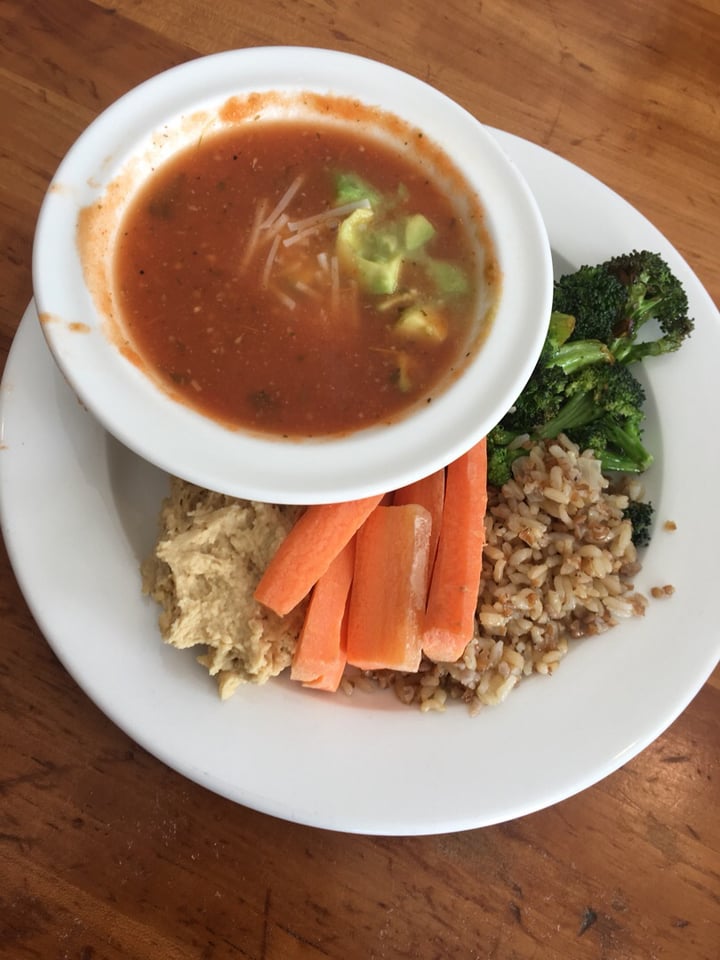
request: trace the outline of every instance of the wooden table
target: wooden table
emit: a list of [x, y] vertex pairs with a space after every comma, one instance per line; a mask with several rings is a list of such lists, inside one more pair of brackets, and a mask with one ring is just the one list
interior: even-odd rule
[[[720, 674], [717, 670], [681, 717], [647, 750], [596, 786], [550, 809], [502, 825], [453, 835], [400, 839], [346, 836], [286, 823], [232, 804], [192, 784], [140, 749], [100, 713], [62, 668], [32, 620], [3, 550], [0, 578], [0, 957], [19, 958], [209, 960], [315, 958], [564, 958], [707, 960], [720, 956]], [[282, 43], [332, 47], [384, 60], [434, 84], [484, 121], [542, 145], [587, 169], [638, 207], [678, 247], [717, 303], [720, 299], [720, 112], [720, 9], [716, 0], [592, 0], [396, 1], [378, 0], [215, 0], [211, 4], [183, 0], [2, 0], [0, 86], [2, 92], [0, 346], [3, 363], [31, 291], [30, 255], [35, 220], [44, 191], [61, 157], [88, 122], [123, 92], [156, 72], [198, 55], [233, 47]]]

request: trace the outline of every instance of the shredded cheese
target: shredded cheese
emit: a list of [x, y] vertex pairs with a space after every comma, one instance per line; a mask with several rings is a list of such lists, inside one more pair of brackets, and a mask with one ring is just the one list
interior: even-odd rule
[[283, 239], [283, 245], [287, 247], [303, 242], [311, 236], [316, 235], [324, 227], [330, 227], [337, 226], [338, 221], [328, 219], [323, 222], [312, 225], [301, 231]]
[[261, 283], [264, 288], [267, 288], [274, 261], [280, 244], [280, 235], [276, 234], [274, 238], [264, 264]]
[[276, 219], [280, 216], [290, 203], [302, 184], [304, 179], [303, 175], [298, 175], [287, 189], [266, 219], [261, 225], [261, 229], [268, 229], [273, 225]]
[[241, 267], [243, 270], [247, 267], [255, 252], [259, 238], [268, 203], [267, 199], [263, 199], [257, 206], [247, 245], [246, 245], [241, 262]]
[[296, 232], [301, 231], [310, 226], [321, 223], [326, 220], [331, 219], [338, 219], [358, 209], [371, 207], [370, 201], [366, 198], [362, 199], [329, 209], [298, 221], [292, 221], [288, 222], [288, 229], [292, 232]]

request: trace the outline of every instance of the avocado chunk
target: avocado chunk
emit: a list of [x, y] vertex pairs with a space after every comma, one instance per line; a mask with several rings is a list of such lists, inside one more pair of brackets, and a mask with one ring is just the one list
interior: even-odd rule
[[375, 294], [389, 294], [394, 293], [398, 285], [400, 271], [402, 264], [402, 257], [399, 255], [387, 261], [375, 261], [357, 258], [355, 262], [359, 282], [365, 291]]
[[468, 292], [469, 286], [469, 281], [464, 271], [458, 265], [445, 261], [428, 259], [425, 265], [428, 273], [432, 279], [441, 295], [460, 295]]
[[383, 198], [369, 183], [355, 173], [337, 173], [335, 180], [336, 198], [339, 205], [365, 200], [369, 201], [372, 207], [378, 206]]
[[367, 292], [377, 294], [393, 294], [397, 289], [402, 262], [402, 252], [397, 236], [392, 230], [374, 229], [375, 215], [371, 209], [361, 208], [354, 211], [341, 223], [338, 230], [337, 243], [338, 256], [343, 263], [354, 272], [362, 288]]
[[404, 228], [404, 246], [407, 251], [413, 251], [418, 249], [428, 242], [435, 234], [435, 229], [431, 223], [423, 214], [418, 213], [406, 217]]

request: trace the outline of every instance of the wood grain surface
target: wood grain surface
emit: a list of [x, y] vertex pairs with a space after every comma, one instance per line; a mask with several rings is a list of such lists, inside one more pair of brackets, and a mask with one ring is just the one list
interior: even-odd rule
[[[369, 958], [540, 960], [718, 960], [720, 949], [720, 676], [717, 670], [687, 709], [653, 745], [599, 784], [549, 809], [502, 825], [457, 834], [415, 838], [353, 837], [285, 823], [233, 804], [189, 782], [135, 745], [92, 704], [55, 658], [29, 613], [3, 548], [0, 558], [0, 958], [223, 960], [365, 960]], [[644, 213], [682, 253], [715, 300], [720, 302], [720, 7], [717, 0], [526, 0], [413, 0], [213, 0], [1, 0], [0, 5], [0, 206], [0, 354], [2, 365], [32, 291], [30, 263], [34, 226], [44, 191], [63, 154], [90, 121], [123, 92], [161, 70], [196, 56], [234, 47], [285, 43], [332, 47], [384, 60], [432, 83], [484, 121], [545, 146], [596, 175]], [[708, 629], [718, 630], [718, 617], [708, 608]]]

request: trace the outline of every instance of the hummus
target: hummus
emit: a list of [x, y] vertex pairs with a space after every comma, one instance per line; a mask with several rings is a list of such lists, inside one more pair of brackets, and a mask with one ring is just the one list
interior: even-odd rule
[[209, 491], [173, 477], [170, 493], [161, 506], [159, 535], [153, 552], [143, 565], [143, 590], [160, 605], [159, 626], [164, 642], [181, 649], [198, 646], [204, 649], [197, 659], [217, 681], [220, 696], [227, 699], [242, 682], [263, 683], [289, 667], [304, 615], [304, 603], [282, 619], [253, 599], [253, 593], [268, 562], [291, 527], [302, 508], [247, 501]]

